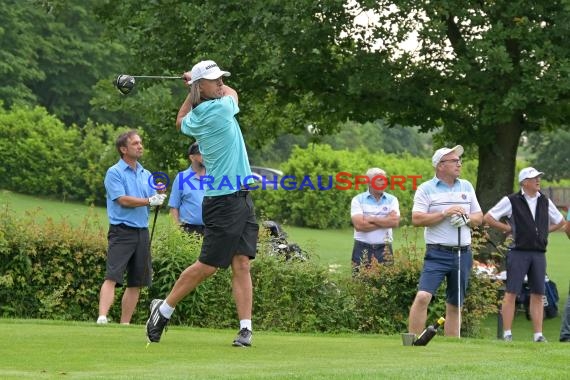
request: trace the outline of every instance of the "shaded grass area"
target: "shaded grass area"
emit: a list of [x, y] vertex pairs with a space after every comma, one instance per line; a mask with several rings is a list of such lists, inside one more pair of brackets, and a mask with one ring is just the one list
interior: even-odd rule
[[437, 336], [427, 347], [403, 347], [399, 336], [387, 336], [352, 334], [348, 335], [290, 334], [256, 332], [253, 348], [249, 349], [230, 347], [235, 331], [173, 327], [164, 335], [161, 343], [145, 348], [144, 326], [98, 325], [85, 323], [57, 322], [30, 320], [0, 320], [0, 334], [9, 345], [0, 356], [0, 378], [7, 379], [97, 378], [104, 379], [211, 379], [375, 379], [382, 378], [405, 379], [454, 379], [458, 378], [547, 379], [565, 378], [567, 374], [566, 366], [570, 345], [558, 343], [536, 344], [529, 342], [508, 343], [473, 339], [453, 339]]

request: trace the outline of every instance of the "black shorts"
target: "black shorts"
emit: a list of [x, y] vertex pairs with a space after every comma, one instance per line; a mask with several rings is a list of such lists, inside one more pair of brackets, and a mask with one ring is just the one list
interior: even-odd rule
[[219, 268], [225, 268], [229, 267], [235, 254], [245, 255], [253, 259], [256, 254], [256, 248], [259, 226], [256, 221], [253, 202], [248, 191], [239, 191], [228, 195], [218, 196], [205, 196], [203, 200], [203, 218], [205, 225], [204, 236], [199, 261], [205, 264]]
[[506, 291], [510, 293], [519, 294], [521, 293], [525, 275], [528, 276], [528, 284], [530, 293], [544, 295], [545, 291], [546, 260], [545, 252], [533, 251], [525, 251], [511, 250], [507, 253], [506, 264], [507, 277], [506, 286]]
[[115, 281], [119, 286], [122, 285], [125, 272], [127, 272], [127, 287], [137, 287], [150, 286], [152, 275], [151, 257], [149, 247], [149, 232], [147, 228], [142, 229], [130, 227], [123, 224], [117, 225], [110, 225], [108, 233], [108, 243], [106, 273], [105, 279]]

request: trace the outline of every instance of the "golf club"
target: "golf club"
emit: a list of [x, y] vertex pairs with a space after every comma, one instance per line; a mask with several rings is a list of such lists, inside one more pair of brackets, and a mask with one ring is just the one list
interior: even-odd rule
[[159, 212], [160, 206], [156, 206], [155, 209], [153, 224], [152, 224], [150, 237], [149, 242], [149, 249], [151, 248], [153, 236], [156, 223]]
[[458, 227], [458, 338], [462, 337], [461, 336], [461, 227]]
[[[458, 289], [458, 338], [462, 337], [461, 336], [461, 230], [462, 226], [457, 227], [458, 231]], [[460, 214], [460, 218], [461, 217], [465, 226], [469, 227], [468, 223], [469, 219], [465, 214]]]
[[183, 79], [183, 76], [164, 76], [142, 75], [133, 76], [131, 75], [121, 74], [117, 76], [114, 82], [115, 87], [124, 95], [126, 95], [130, 93], [134, 87], [136, 82], [135, 78], [146, 79]]

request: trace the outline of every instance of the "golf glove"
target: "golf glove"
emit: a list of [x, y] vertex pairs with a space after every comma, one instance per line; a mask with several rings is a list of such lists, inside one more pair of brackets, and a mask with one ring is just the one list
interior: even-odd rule
[[149, 205], [152, 206], [161, 206], [166, 198], [166, 194], [156, 194], [149, 198]]
[[469, 224], [470, 220], [468, 215], [466, 214], [455, 214], [450, 218], [450, 222], [453, 227], [458, 227], [456, 228], [462, 227]]

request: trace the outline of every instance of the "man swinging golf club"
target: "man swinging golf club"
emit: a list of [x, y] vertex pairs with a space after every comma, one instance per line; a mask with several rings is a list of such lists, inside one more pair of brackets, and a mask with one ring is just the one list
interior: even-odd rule
[[[252, 183], [253, 179], [242, 134], [235, 116], [239, 111], [237, 92], [223, 83], [222, 76], [230, 76], [229, 72], [220, 70], [214, 61], [203, 61], [196, 64], [189, 73], [185, 73], [184, 77], [190, 85], [190, 92], [180, 109], [177, 118], [177, 125], [184, 134], [193, 136], [198, 142], [204, 165], [213, 179], [212, 187], [206, 189], [203, 201], [202, 215], [205, 227], [202, 248], [198, 260], [182, 272], [165, 300], [152, 300], [150, 316], [146, 324], [148, 342], [159, 342], [162, 334], [177, 304], [202, 282], [211, 276], [220, 268], [232, 267], [232, 288], [241, 328], [233, 342], [233, 346], [248, 347], [252, 345], [252, 308], [253, 296], [249, 260], [255, 258], [258, 229], [252, 200], [247, 189], [247, 184]], [[242, 187], [236, 183], [237, 177], [242, 180], [251, 179]], [[226, 184], [228, 178], [235, 188]]]
[[462, 146], [458, 145], [453, 148], [442, 148], [436, 151], [432, 158], [432, 164], [435, 169], [435, 177], [419, 186], [415, 194], [412, 212], [412, 225], [425, 227], [426, 254], [417, 293], [409, 313], [409, 333], [421, 334], [426, 324], [428, 304], [445, 278], [447, 280], [445, 336], [460, 336], [461, 316], [460, 310], [464, 300], [472, 265], [472, 259], [470, 246], [471, 238], [470, 228], [481, 224], [483, 215], [472, 185], [467, 180], [459, 179], [462, 166], [460, 158], [464, 151]]

